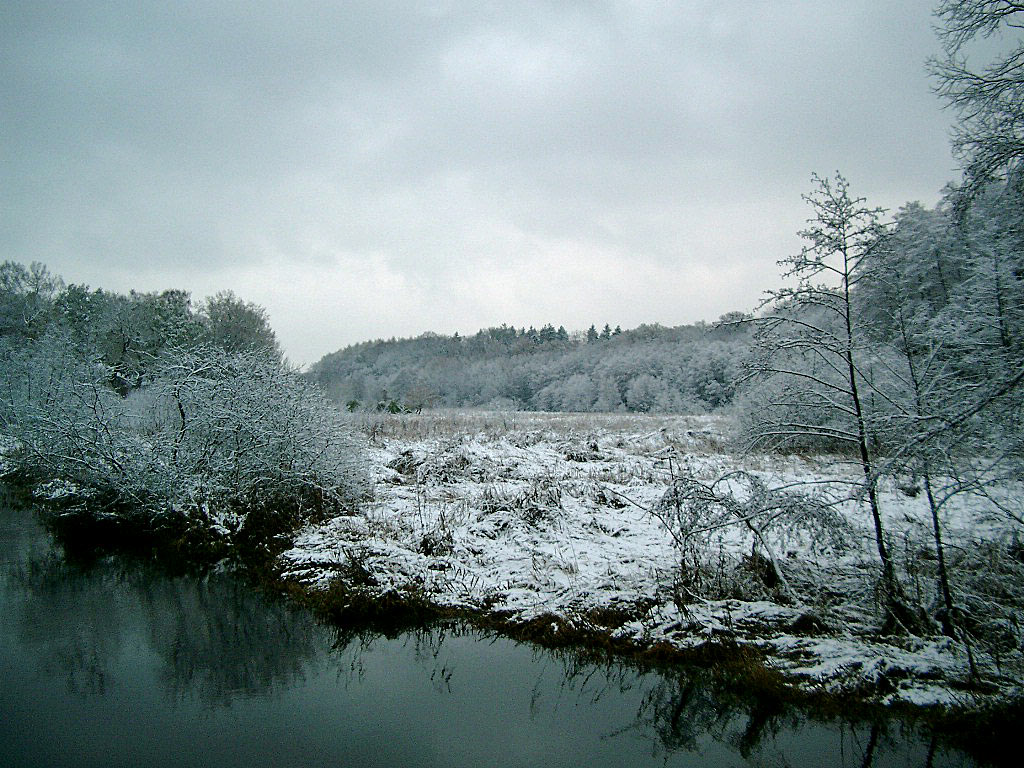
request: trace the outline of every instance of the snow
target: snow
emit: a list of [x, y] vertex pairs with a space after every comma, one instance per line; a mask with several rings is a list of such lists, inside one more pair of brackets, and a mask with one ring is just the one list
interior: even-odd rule
[[17, 447], [17, 442], [8, 436], [0, 434], [0, 477], [3, 477], [10, 473], [13, 469], [12, 463], [8, 457]]
[[[642, 646], [663, 642], [682, 649], [725, 640], [761, 650], [768, 664], [797, 684], [835, 691], [857, 691], [881, 701], [946, 706], [981, 704], [981, 694], [965, 694], [971, 677], [965, 646], [944, 637], [877, 638], [878, 615], [872, 597], [873, 545], [867, 516], [850, 501], [841, 508], [852, 533], [850, 546], [838, 555], [796, 531], [782, 531], [772, 540], [797, 595], [764, 594], [725, 599], [679, 598], [679, 551], [664, 522], [651, 512], [670, 484], [668, 456], [685, 462], [690, 471], [711, 476], [742, 467], [774, 485], [855, 476], [855, 469], [810, 459], [756, 456], [742, 460], [723, 452], [725, 423], [715, 418], [636, 415], [429, 414], [396, 416], [373, 423], [369, 448], [376, 482], [375, 499], [357, 512], [302, 529], [283, 558], [285, 576], [320, 590], [357, 569], [371, 594], [412, 589], [441, 607], [500, 613], [509, 622], [552, 616], [572, 626], [592, 627], [591, 617], [618, 615], [604, 630]], [[928, 539], [926, 502], [885, 486], [881, 497], [892, 536], [909, 550]], [[977, 500], [956, 498], [943, 511], [947, 534], [953, 544], [1007, 535], [995, 517], [980, 514]], [[1020, 696], [1022, 667], [1019, 638], [1015, 649], [994, 660], [974, 651], [992, 697]], [[751, 539], [738, 527], [715, 537], [719, 562], [736, 565], [750, 552]]]

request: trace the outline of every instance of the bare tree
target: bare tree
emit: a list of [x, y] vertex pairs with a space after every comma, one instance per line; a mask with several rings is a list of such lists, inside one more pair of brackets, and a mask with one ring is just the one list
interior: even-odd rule
[[[1007, 0], [941, 0], [935, 12], [938, 22], [937, 33], [944, 47], [944, 57], [930, 59], [929, 66], [938, 81], [937, 91], [957, 113], [958, 119], [953, 138], [954, 149], [963, 163], [967, 179], [966, 192], [973, 194], [990, 180], [1004, 176], [1008, 169], [1024, 160], [1024, 31], [1024, 3]], [[972, 41], [1000, 36], [1008, 39], [1012, 46], [1009, 52], [979, 69], [973, 68], [968, 60], [967, 47]]]
[[895, 570], [884, 527], [878, 495], [870, 401], [887, 398], [885, 391], [875, 385], [870, 339], [855, 308], [852, 291], [866, 277], [871, 255], [884, 244], [887, 232], [881, 221], [882, 210], [865, 206], [865, 199], [851, 197], [847, 180], [838, 172], [833, 179], [813, 175], [815, 189], [804, 198], [815, 214], [800, 234], [808, 243], [798, 254], [779, 262], [796, 285], [770, 293], [768, 312], [755, 320], [755, 345], [752, 374], [769, 393], [749, 428], [750, 444], [765, 447], [836, 447], [854, 458], [862, 474], [854, 495], [867, 504], [881, 567], [881, 580], [886, 630], [916, 628], [919, 622], [908, 605]]

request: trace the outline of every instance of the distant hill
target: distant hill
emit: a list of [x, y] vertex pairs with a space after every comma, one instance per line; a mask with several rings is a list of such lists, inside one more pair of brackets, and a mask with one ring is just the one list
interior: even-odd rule
[[[749, 349], [749, 331], [743, 326], [698, 324], [673, 327], [646, 325], [624, 331], [607, 327], [569, 334], [561, 327], [518, 329], [506, 325], [484, 329], [471, 336], [424, 334], [416, 338], [380, 340], [354, 345], [327, 355], [311, 367], [306, 376], [321, 385], [333, 399], [354, 409], [387, 406], [415, 409], [426, 407], [479, 407], [555, 411], [615, 411], [702, 412], [731, 403], [740, 371]], [[738, 320], [742, 315], [734, 312], [723, 320]]]

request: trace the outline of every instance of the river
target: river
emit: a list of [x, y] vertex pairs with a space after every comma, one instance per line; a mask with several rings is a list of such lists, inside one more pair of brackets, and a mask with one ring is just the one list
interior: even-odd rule
[[268, 598], [228, 571], [181, 575], [126, 556], [74, 559], [49, 537], [33, 513], [0, 498], [0, 765], [10, 768], [36, 766], [589, 766], [971, 766], [970, 759], [899, 723], [820, 722], [800, 712], [722, 692], [705, 672], [648, 672], [620, 663], [594, 664], [450, 623], [389, 637], [328, 627], [282, 600]]

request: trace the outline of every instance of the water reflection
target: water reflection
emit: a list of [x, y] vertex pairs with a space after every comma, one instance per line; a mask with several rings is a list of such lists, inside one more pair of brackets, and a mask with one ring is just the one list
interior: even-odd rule
[[[935, 738], [926, 738], [901, 723], [816, 721], [800, 710], [774, 700], [758, 699], [721, 688], [709, 671], [694, 670], [673, 674], [664, 670], [643, 672], [610, 659], [599, 664], [578, 654], [530, 648], [459, 625], [448, 625], [404, 634], [398, 641], [369, 633], [343, 633], [335, 648], [345, 661], [338, 676], [344, 685], [361, 684], [373, 677], [373, 657], [379, 653], [394, 656], [396, 642], [416, 660], [421, 676], [431, 682], [434, 691], [456, 699], [473, 688], [480, 673], [465, 645], [492, 647], [491, 659], [500, 658], [512, 669], [529, 670], [531, 675], [494, 693], [515, 698], [517, 690], [527, 693], [529, 720], [537, 725], [560, 719], [571, 723], [583, 712], [586, 726], [597, 742], [616, 750], [619, 740], [645, 745], [641, 751], [652, 764], [679, 765], [819, 766], [826, 762], [835, 767], [973, 765], [966, 756], [952, 752], [939, 753]], [[549, 764], [574, 764], [552, 760]]]
[[391, 637], [324, 627], [282, 601], [266, 599], [227, 572], [174, 577], [147, 563], [112, 557], [86, 562], [68, 560], [26, 513], [7, 511], [0, 502], [0, 672], [0, 765], [235, 765], [300, 763], [370, 765], [665, 765], [854, 766], [971, 764], [962, 755], [939, 751], [931, 741], [894, 726], [816, 722], [775, 702], [752, 700], [718, 687], [707, 673], [667, 674], [527, 647], [453, 623]]
[[323, 651], [322, 631], [309, 616], [279, 601], [265, 600], [231, 574], [213, 573], [198, 577], [170, 577], [155, 566], [109, 558], [87, 564], [69, 562], [53, 551], [9, 567], [6, 612], [23, 650], [37, 659], [45, 671], [63, 676], [69, 692], [84, 695], [102, 695], [118, 683], [118, 671], [127, 657], [149, 654], [157, 656], [160, 687], [174, 699], [193, 695], [209, 705], [228, 705], [235, 697], [262, 695], [302, 678], [311, 660]]

